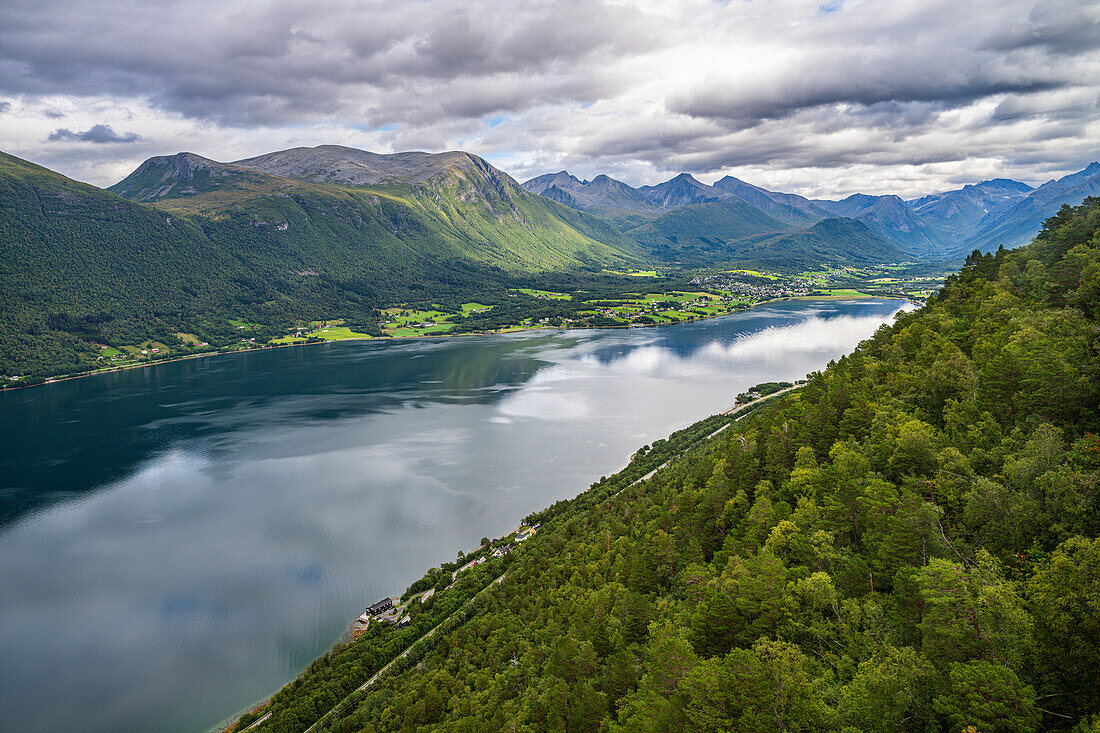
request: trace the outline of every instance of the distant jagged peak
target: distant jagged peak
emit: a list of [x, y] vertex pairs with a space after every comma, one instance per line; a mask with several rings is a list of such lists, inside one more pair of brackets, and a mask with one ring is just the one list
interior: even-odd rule
[[1068, 185], [1072, 185], [1100, 176], [1100, 162], [1093, 162], [1080, 171], [1072, 173], [1057, 179], [1053, 179], [1042, 184], [1036, 191], [1040, 191], [1049, 187], [1054, 187]]
[[636, 190], [643, 191], [654, 191], [671, 190], [694, 189], [713, 190], [713, 187], [698, 181], [691, 173], [683, 172], [661, 183], [653, 185], [640, 187]]
[[531, 192], [541, 194], [555, 186], [564, 190], [574, 190], [583, 187], [585, 184], [567, 171], [562, 170], [555, 173], [549, 173], [540, 175], [523, 182], [522, 187]]
[[608, 189], [622, 191], [636, 192], [638, 190], [621, 181], [604, 174], [599, 174], [587, 183], [587, 187], [593, 189]]
[[698, 181], [692, 174], [686, 172], [682, 172], [666, 182], [666, 184], [673, 183], [689, 185], [705, 188], [709, 188], [709, 186]]
[[681, 173], [676, 176], [662, 183], [652, 186], [647, 186], [636, 189], [654, 202], [665, 208], [674, 208], [685, 205], [729, 201], [737, 198], [731, 193], [702, 183], [696, 179], [689, 173]]
[[728, 185], [737, 186], [743, 186], [762, 191], [767, 191], [767, 190], [738, 178], [730, 175], [727, 175], [715, 182], [715, 187], [720, 187]]
[[860, 193], [855, 193], [838, 201], [820, 201], [821, 204], [831, 204], [830, 209], [847, 217], [869, 209], [887, 209], [908, 208], [904, 201], [898, 196], [893, 194], [875, 195]]

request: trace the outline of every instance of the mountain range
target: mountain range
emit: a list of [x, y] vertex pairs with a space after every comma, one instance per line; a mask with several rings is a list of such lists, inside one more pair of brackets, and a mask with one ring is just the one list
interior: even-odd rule
[[[723, 212], [718, 237], [731, 258], [745, 256], [741, 237], [783, 233], [813, 237], [813, 225], [831, 218], [855, 219], [887, 243], [876, 256], [947, 261], [960, 259], [975, 249], [988, 252], [1002, 246], [1010, 249], [1026, 243], [1038, 232], [1043, 221], [1067, 204], [1076, 205], [1089, 196], [1100, 195], [1100, 163], [1092, 163], [1086, 169], [1034, 188], [1023, 182], [998, 178], [911, 200], [894, 195], [855, 194], [841, 200], [812, 200], [796, 194], [771, 191], [728, 176], [708, 186], [685, 172], [656, 186], [633, 187], [602, 174], [587, 182], [564, 171], [538, 176], [523, 183], [525, 189], [604, 218], [632, 238], [655, 248], [654, 230], [677, 229], [677, 235], [711, 245], [716, 238], [713, 218], [682, 214], [685, 208], [706, 205]], [[690, 232], [683, 225], [688, 218], [699, 222], [699, 230]], [[761, 253], [768, 259], [778, 253], [773, 250]], [[822, 250], [824, 255], [836, 257], [836, 251]], [[739, 219], [742, 226], [733, 226], [733, 219]], [[666, 220], [678, 210], [671, 224]]]
[[240, 335], [230, 319], [257, 324], [279, 336], [292, 322], [339, 317], [367, 332], [377, 331], [377, 309], [396, 302], [416, 302], [502, 288], [531, 273], [593, 271], [636, 264], [642, 257], [641, 247], [602, 219], [536, 195], [478, 157], [464, 153], [379, 155], [333, 146], [292, 150], [226, 164], [188, 153], [152, 158], [109, 190], [83, 184], [14, 156], [0, 155], [0, 375], [49, 375], [76, 372], [94, 364], [102, 344], [205, 342], [218, 346], [236, 342]]
[[957, 259], [974, 248], [1010, 247], [1028, 240], [1045, 217], [1100, 191], [1100, 164], [1036, 188], [1001, 178], [914, 200], [858, 194], [839, 201], [814, 200], [761, 188], [728, 176], [709, 186], [684, 173], [658, 185], [635, 188], [604, 175], [585, 182], [563, 171], [520, 183], [477, 156], [465, 152], [380, 154], [339, 146], [290, 149], [224, 163], [187, 152], [151, 158], [108, 190], [80, 183], [22, 159], [0, 154], [0, 374], [61, 374], [89, 366], [102, 344], [187, 341], [232, 344], [240, 335], [228, 321], [243, 319], [278, 333], [291, 323], [339, 316], [364, 330], [377, 329], [377, 309], [397, 302], [416, 302], [505, 287], [539, 273], [596, 272], [640, 265], [707, 267], [738, 263], [789, 267]]

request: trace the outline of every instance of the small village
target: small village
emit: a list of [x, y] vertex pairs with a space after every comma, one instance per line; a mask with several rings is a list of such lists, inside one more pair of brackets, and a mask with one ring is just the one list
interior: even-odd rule
[[759, 282], [733, 274], [722, 273], [722, 274], [693, 278], [692, 283], [728, 293], [737, 299], [755, 302], [786, 297], [806, 297], [815, 291], [815, 284], [807, 280], [795, 278], [786, 278]]
[[[366, 607], [363, 614], [355, 619], [346, 637], [349, 641], [353, 641], [365, 633], [372, 623], [383, 623], [395, 625], [400, 629], [411, 625], [411, 604], [425, 602], [435, 594], [437, 588], [433, 587], [412, 594], [403, 600], [403, 596], [385, 597]], [[530, 526], [520, 525], [516, 530], [481, 547], [469, 561], [451, 572], [450, 583], [457, 579], [460, 574], [494, 559], [502, 558], [518, 548], [519, 544], [533, 537], [541, 527], [538, 523]]]

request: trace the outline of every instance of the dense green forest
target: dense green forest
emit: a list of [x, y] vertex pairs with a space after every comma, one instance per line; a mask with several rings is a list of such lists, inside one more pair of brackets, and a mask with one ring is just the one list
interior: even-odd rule
[[[529, 518], [541, 530], [473, 584], [487, 589], [409, 659], [323, 719], [314, 730], [605, 731], [1100, 731], [1100, 372], [1100, 198], [1051, 217], [1033, 244], [1019, 251], [973, 256], [920, 311], [907, 314], [797, 389], [715, 435], [729, 417], [715, 416], [675, 439], [641, 449], [627, 471]], [[259, 730], [301, 731], [363, 682], [400, 643], [379, 646], [386, 630], [323, 658], [275, 698]], [[642, 475], [678, 455], [649, 479]], [[499, 586], [482, 585], [503, 572]]]
[[[729, 260], [797, 269], [812, 263], [895, 261], [899, 253], [857, 221], [830, 218], [806, 230], [779, 234], [790, 227], [744, 202], [726, 202], [683, 206], [627, 233], [596, 216], [534, 194], [475, 156], [455, 155], [456, 167], [443, 167], [424, 180], [359, 185], [269, 174], [184, 153], [151, 159], [108, 191], [83, 184], [18, 158], [0, 154], [0, 388], [30, 385], [55, 377], [221, 350], [257, 347], [313, 322], [338, 321], [361, 335], [381, 336], [380, 310], [395, 305], [426, 306], [474, 301], [500, 307], [456, 326], [456, 333], [507, 326], [525, 318], [558, 322], [575, 314], [577, 307], [503, 301], [498, 294], [520, 286], [621, 295], [635, 288], [638, 281], [615, 273], [657, 263], [673, 264], [677, 280], [690, 281], [695, 274], [683, 268], [714, 267]], [[598, 314], [584, 320], [590, 326], [618, 325]]]
[[683, 206], [627, 231], [626, 234], [648, 249], [653, 258], [695, 267], [714, 267], [724, 263], [745, 266], [755, 265], [799, 269], [827, 262], [858, 264], [894, 262], [910, 259], [893, 244], [872, 231], [861, 221], [845, 218], [827, 218], [802, 229], [792, 229], [792, 225], [773, 218], [762, 211], [744, 202], [719, 202]]
[[102, 345], [119, 348], [153, 340], [180, 354], [225, 347], [241, 339], [231, 319], [259, 325], [257, 341], [281, 335], [296, 322], [338, 318], [377, 334], [378, 308], [397, 303], [453, 298], [488, 289], [504, 289], [546, 272], [592, 273], [634, 261], [626, 249], [636, 246], [602, 220], [523, 191], [518, 185], [501, 188], [486, 176], [443, 176], [429, 187], [349, 187], [313, 184], [257, 174], [230, 179], [234, 185], [149, 206], [71, 179], [0, 152], [0, 346], [0, 377], [22, 376], [19, 385], [96, 367]]

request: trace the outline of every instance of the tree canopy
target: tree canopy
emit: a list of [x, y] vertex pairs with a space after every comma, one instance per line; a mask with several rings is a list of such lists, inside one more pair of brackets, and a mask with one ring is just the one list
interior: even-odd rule
[[[715, 417], [693, 429], [691, 442], [676, 437], [639, 453], [624, 474], [599, 481], [586, 493], [532, 516], [542, 528], [510, 556], [508, 570], [474, 611], [424, 649], [423, 655], [323, 721], [319, 729], [343, 731], [439, 730], [700, 731], [1094, 731], [1100, 723], [1100, 326], [1100, 198], [1052, 217], [1034, 243], [1019, 251], [972, 256], [925, 309], [901, 316], [852, 353], [809, 377], [808, 383], [709, 438], [728, 418]], [[312, 698], [317, 677], [337, 670], [321, 663], [277, 697], [259, 730], [300, 730], [279, 712]], [[369, 639], [340, 648], [346, 659], [372, 659], [379, 642]], [[636, 480], [656, 456], [673, 460], [647, 480]]]

